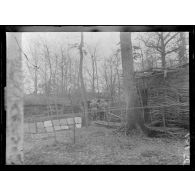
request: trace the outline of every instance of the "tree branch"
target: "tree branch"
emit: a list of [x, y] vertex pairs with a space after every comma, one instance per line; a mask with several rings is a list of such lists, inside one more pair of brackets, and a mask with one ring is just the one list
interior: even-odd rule
[[18, 47], [21, 51], [25, 57], [27, 61], [27, 66], [30, 74], [33, 80], [34, 80], [32, 72], [30, 71], [30, 67], [28, 63], [30, 63], [34, 68], [35, 66], [35, 65], [31, 63], [28, 57], [25, 53], [20, 46], [16, 37], [15, 38], [16, 42], [18, 46]]
[[[150, 48], [155, 49], [159, 52], [162, 53], [162, 52], [161, 48], [157, 45], [155, 45], [151, 42], [148, 41], [150, 40], [145, 41], [142, 37], [142, 40], [144, 43], [146, 47]], [[159, 43], [158, 42], [158, 44], [159, 44]]]
[[160, 40], [160, 35], [158, 41], [157, 46], [158, 48], [162, 48], [159, 46]]
[[164, 40], [165, 40], [169, 37], [171, 32], [169, 32], [165, 35]]
[[176, 51], [180, 49], [178, 48], [180, 47], [176, 48], [172, 50], [166, 52], [166, 55]]
[[159, 52], [162, 53], [162, 52], [161, 48], [157, 46], [152, 43], [147, 44], [146, 42], [145, 46], [151, 48], [155, 49]]
[[90, 77], [93, 78], [93, 77], [89, 70], [87, 68], [85, 69]]
[[166, 42], [165, 40], [165, 46], [174, 38], [180, 33], [175, 33], [174, 35], [170, 37]]

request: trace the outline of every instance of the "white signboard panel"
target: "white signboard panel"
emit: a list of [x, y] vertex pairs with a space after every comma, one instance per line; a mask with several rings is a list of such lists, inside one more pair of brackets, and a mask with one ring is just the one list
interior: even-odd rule
[[52, 126], [52, 122], [50, 121], [44, 121], [44, 126], [47, 127], [51, 127]]
[[82, 120], [81, 121], [81, 117], [75, 117], [75, 123], [80, 124]]

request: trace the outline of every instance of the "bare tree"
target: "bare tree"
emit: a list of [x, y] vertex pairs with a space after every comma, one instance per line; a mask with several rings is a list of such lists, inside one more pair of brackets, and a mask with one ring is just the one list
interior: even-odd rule
[[61, 46], [61, 61], [59, 66], [60, 70], [60, 75], [61, 85], [60, 89], [61, 87], [61, 93], [62, 95], [70, 93], [68, 91], [69, 81], [69, 79], [71, 83], [71, 77], [72, 75], [71, 70], [69, 71], [71, 65], [71, 59], [69, 55], [68, 54], [68, 50], [66, 53]]
[[83, 77], [83, 51], [84, 43], [83, 32], [81, 32], [81, 41], [79, 46], [80, 56], [79, 74], [80, 77], [81, 89], [82, 100], [84, 105], [83, 104], [84, 110], [84, 117], [86, 126], [88, 126], [88, 112], [87, 97], [86, 90]]
[[143, 116], [141, 112], [141, 109], [135, 109], [133, 108], [139, 106], [139, 104], [137, 91], [135, 81], [134, 70], [133, 59], [133, 55], [131, 37], [131, 33], [127, 32], [121, 32], [120, 35], [121, 55], [122, 61], [123, 75], [123, 79], [124, 89], [127, 106], [127, 132], [130, 133], [133, 129], [137, 128], [141, 128], [145, 133], [148, 133], [148, 129], [144, 124]]
[[29, 73], [34, 85], [33, 93], [36, 94], [37, 94], [38, 88], [38, 71], [40, 67], [38, 66], [39, 62], [39, 57], [37, 49], [39, 43], [38, 42], [34, 43], [33, 48], [31, 46], [29, 49], [29, 55], [30, 53], [29, 57], [23, 50], [20, 46], [16, 37], [15, 40], [19, 49], [21, 53], [25, 58], [25, 60]]
[[99, 83], [98, 68], [97, 64], [98, 58], [97, 53], [98, 45], [97, 43], [93, 46], [88, 45], [87, 48], [88, 52], [90, 56], [91, 60], [92, 73], [90, 74], [88, 70], [88, 74], [90, 75], [91, 79], [91, 82], [90, 80], [91, 84], [92, 92], [94, 94], [96, 93], [96, 89], [99, 94]]
[[49, 66], [49, 77], [47, 85], [47, 95], [50, 95], [51, 93], [51, 85], [52, 71], [52, 66], [50, 52], [48, 47], [46, 43], [44, 44], [45, 50], [44, 49], [45, 53], [45, 60]]
[[90, 53], [90, 55], [92, 63], [92, 90], [94, 96], [95, 93], [95, 72], [96, 72], [95, 68], [96, 54], [96, 47], [93, 52], [94, 53]]
[[28, 48], [30, 49], [31, 61], [33, 65], [32, 67], [34, 71], [34, 94], [37, 95], [38, 89], [38, 71], [40, 67], [39, 62], [40, 60], [38, 48], [39, 48], [39, 42], [35, 42], [33, 46], [33, 47]]
[[[44, 82], [45, 88], [45, 92], [47, 95], [51, 95], [53, 92], [54, 94], [57, 89], [56, 86], [57, 85], [56, 80], [57, 80], [56, 75], [58, 68], [59, 61], [58, 58], [59, 54], [57, 53], [53, 53], [51, 52], [49, 47], [47, 43], [46, 42], [43, 44], [44, 48], [43, 51], [44, 55], [45, 71], [44, 69], [45, 84]], [[49, 68], [49, 69], [47, 68], [48, 66]]]
[[60, 66], [61, 76], [61, 90], [63, 95], [65, 91], [64, 84], [64, 79], [65, 81], [64, 76], [64, 66], [65, 62], [64, 64], [65, 59], [64, 61], [64, 55], [62, 47], [61, 48], [61, 62]]
[[104, 67], [103, 78], [105, 82], [104, 84], [105, 88], [105, 93], [110, 96], [108, 97], [113, 101], [114, 101], [116, 93], [117, 75], [116, 67], [114, 65], [115, 61], [114, 56], [110, 56], [108, 59], [104, 59]]
[[175, 40], [173, 43], [173, 40], [180, 34], [178, 33], [174, 33], [170, 32], [164, 33], [166, 32], [156, 32], [151, 34], [150, 35], [147, 39], [146, 39], [142, 37], [141, 39], [144, 43], [146, 47], [150, 48], [156, 51], [160, 54], [162, 66], [162, 68], [166, 69], [166, 59], [167, 55], [173, 53], [173, 52], [177, 52], [179, 49], [179, 47], [175, 44]]
[[120, 72], [119, 65], [121, 64], [120, 53], [119, 51], [116, 51], [116, 53], [114, 53], [114, 62], [116, 75], [117, 79], [118, 89], [118, 95], [120, 101], [121, 91], [121, 81]]

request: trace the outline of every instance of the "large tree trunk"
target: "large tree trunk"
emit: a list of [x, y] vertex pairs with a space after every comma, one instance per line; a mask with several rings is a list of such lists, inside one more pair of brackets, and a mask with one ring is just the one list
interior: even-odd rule
[[79, 48], [80, 52], [80, 63], [79, 72], [81, 85], [81, 89], [82, 101], [84, 105], [83, 104], [84, 108], [84, 122], [87, 127], [88, 125], [88, 112], [87, 97], [86, 91], [83, 78], [83, 43], [84, 45], [83, 41], [84, 43], [83, 38], [83, 32], [81, 32], [81, 40]]
[[142, 109], [134, 109], [132, 108], [140, 106], [139, 104], [137, 92], [136, 88], [134, 75], [133, 58], [132, 48], [131, 37], [131, 33], [127, 32], [121, 32], [120, 35], [121, 53], [122, 61], [123, 75], [123, 79], [125, 94], [127, 106], [127, 132], [130, 133], [135, 129], [140, 129], [140, 126], [143, 131], [143, 132], [147, 133], [147, 129], [144, 125], [144, 121], [142, 113]]
[[[7, 101], [6, 110], [6, 164], [23, 164], [23, 87], [22, 72], [22, 68], [21, 53], [16, 43], [21, 44], [21, 34], [15, 33], [7, 33], [7, 72], [6, 95], [6, 103]], [[17, 37], [17, 43], [16, 41], [15, 37], [16, 39]]]

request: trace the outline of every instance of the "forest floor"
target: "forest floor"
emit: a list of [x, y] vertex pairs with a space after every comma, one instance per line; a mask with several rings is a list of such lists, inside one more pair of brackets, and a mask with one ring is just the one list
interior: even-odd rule
[[123, 133], [119, 133], [114, 129], [108, 129], [104, 127], [90, 126], [87, 128], [76, 129], [76, 144], [73, 143], [73, 131], [56, 132], [56, 142], [53, 136], [42, 138], [38, 135], [34, 135], [33, 137], [25, 136], [24, 148], [25, 156], [25, 164], [45, 165], [55, 165], [53, 164], [72, 165], [76, 164], [85, 165], [111, 164], [114, 165], [178, 165], [183, 163], [184, 144], [184, 140], [165, 138], [150, 138], [143, 136], [127, 136]]

